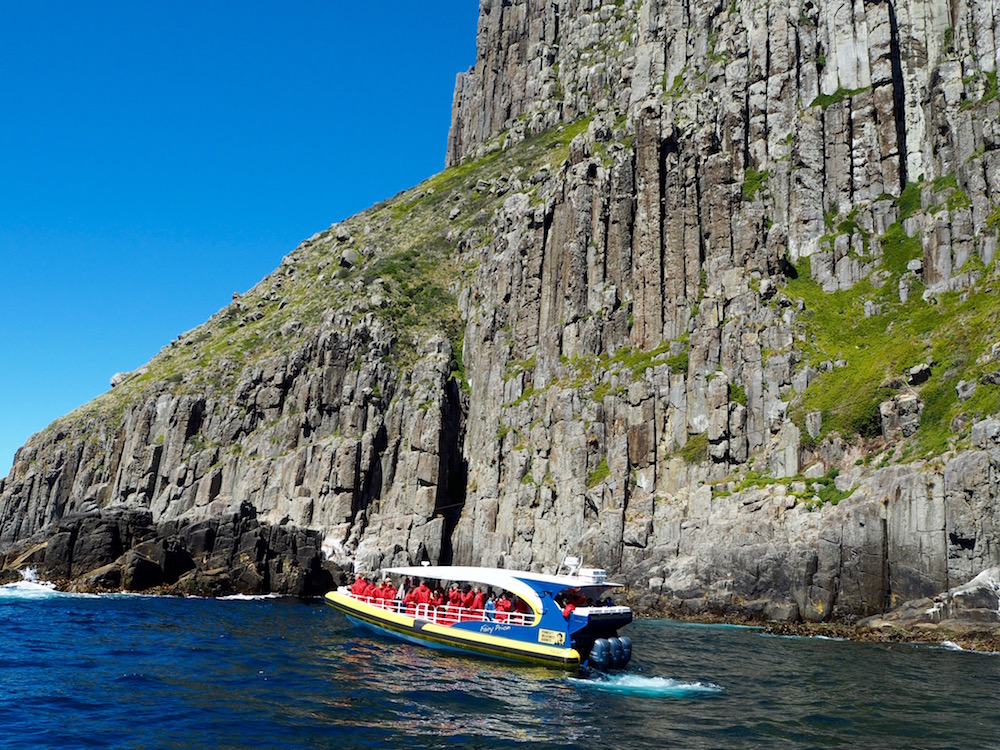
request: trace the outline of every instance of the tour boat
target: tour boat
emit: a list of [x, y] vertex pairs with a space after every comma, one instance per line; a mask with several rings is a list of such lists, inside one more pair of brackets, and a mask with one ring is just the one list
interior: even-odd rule
[[380, 634], [439, 649], [570, 668], [584, 666], [600, 669], [625, 667], [631, 657], [631, 639], [618, 636], [618, 630], [632, 621], [631, 608], [612, 604], [609, 593], [622, 585], [606, 581], [604, 570], [583, 568], [575, 558], [567, 558], [555, 575], [481, 567], [453, 566], [419, 566], [386, 568], [384, 575], [418, 580], [476, 585], [499, 596], [504, 592], [521, 600], [521, 612], [442, 605], [405, 603], [401, 600], [354, 595], [346, 585], [326, 594], [326, 603], [346, 615], [349, 621]]

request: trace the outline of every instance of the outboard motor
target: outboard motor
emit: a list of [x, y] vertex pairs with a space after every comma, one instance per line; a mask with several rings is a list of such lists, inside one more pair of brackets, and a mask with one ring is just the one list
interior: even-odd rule
[[602, 670], [607, 669], [611, 662], [611, 654], [608, 640], [602, 638], [595, 641], [590, 651], [588, 659], [588, 663], [591, 667]]
[[608, 639], [610, 654], [610, 665], [614, 668], [619, 668], [624, 665], [623, 658], [623, 647], [621, 639], [616, 636]]
[[622, 646], [622, 665], [623, 667], [630, 662], [632, 653], [632, 643], [631, 638], [625, 636], [620, 638]]

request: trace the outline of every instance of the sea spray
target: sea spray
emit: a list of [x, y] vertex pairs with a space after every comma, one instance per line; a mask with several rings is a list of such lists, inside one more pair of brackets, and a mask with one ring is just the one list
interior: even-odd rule
[[598, 674], [589, 678], [567, 678], [573, 683], [585, 688], [633, 696], [659, 698], [686, 698], [715, 695], [724, 691], [720, 685], [707, 682], [686, 682], [664, 677], [649, 677], [633, 674]]
[[25, 600], [42, 600], [63, 597], [83, 596], [92, 597], [97, 595], [89, 594], [81, 594], [58, 591], [53, 582], [39, 580], [36, 569], [28, 567], [19, 571], [23, 580], [0, 586], [0, 601]]

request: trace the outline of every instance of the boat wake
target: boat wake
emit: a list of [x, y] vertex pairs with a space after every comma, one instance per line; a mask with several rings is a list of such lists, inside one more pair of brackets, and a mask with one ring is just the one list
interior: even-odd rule
[[630, 674], [611, 675], [597, 674], [590, 678], [569, 678], [571, 682], [586, 688], [607, 692], [644, 697], [685, 698], [713, 695], [723, 692], [723, 688], [715, 683], [685, 682], [665, 677], [647, 677]]

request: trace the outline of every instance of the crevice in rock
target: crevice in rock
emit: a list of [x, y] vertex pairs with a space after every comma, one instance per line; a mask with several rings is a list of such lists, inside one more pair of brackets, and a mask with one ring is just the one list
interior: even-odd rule
[[890, 24], [890, 53], [892, 73], [894, 105], [894, 114], [897, 144], [897, 150], [899, 155], [900, 193], [905, 188], [908, 179], [907, 170], [907, 155], [904, 82], [901, 60], [901, 55], [898, 24], [894, 2], [888, 2], [888, 12]]
[[884, 513], [881, 518], [881, 544], [882, 574], [881, 599], [879, 606], [880, 611], [883, 613], [891, 609], [890, 573], [889, 544], [889, 539], [888, 520]]
[[953, 531], [949, 533], [948, 537], [951, 544], [954, 546], [966, 551], [974, 549], [976, 541], [975, 539], [963, 536]]
[[435, 506], [435, 515], [444, 518], [444, 526], [440, 559], [440, 564], [452, 564], [454, 551], [452, 536], [464, 510], [468, 469], [468, 462], [463, 451], [468, 406], [456, 379], [451, 377], [446, 383], [442, 412], [442, 424], [439, 440], [439, 483]]
[[[370, 463], [366, 471], [362, 464], [365, 457], [362, 451], [357, 452], [355, 476], [364, 477], [364, 481], [355, 491], [352, 504], [351, 516], [353, 524], [362, 527], [351, 533], [359, 537], [366, 524], [367, 516], [365, 512], [372, 502], [381, 496], [383, 484], [383, 456], [388, 444], [386, 428], [382, 425], [375, 434], [372, 445], [372, 455]], [[397, 459], [394, 455], [393, 462]]]
[[[703, 225], [697, 233], [698, 245], [698, 267], [693, 269], [695, 276], [691, 281], [700, 294], [688, 299], [696, 308], [701, 291], [701, 282], [700, 275], [706, 261], [706, 248], [704, 230]], [[695, 193], [695, 216], [702, 217], [702, 193], [700, 159], [693, 159], [694, 178], [693, 182]]]
[[[662, 137], [659, 140], [658, 169], [658, 179], [659, 215], [657, 219], [659, 230], [657, 234], [658, 244], [657, 271], [657, 286], [660, 291], [661, 296], [664, 296], [667, 281], [665, 277], [666, 261], [666, 234], [665, 227], [667, 212], [667, 196], [668, 184], [667, 149]], [[668, 310], [661, 305], [658, 340], [662, 338], [664, 330], [673, 313], [673, 309]], [[674, 300], [671, 308], [677, 304], [677, 300]]]
[[185, 431], [184, 440], [186, 442], [200, 431], [204, 420], [204, 415], [205, 403], [203, 399], [198, 399], [192, 404], [190, 414]]

